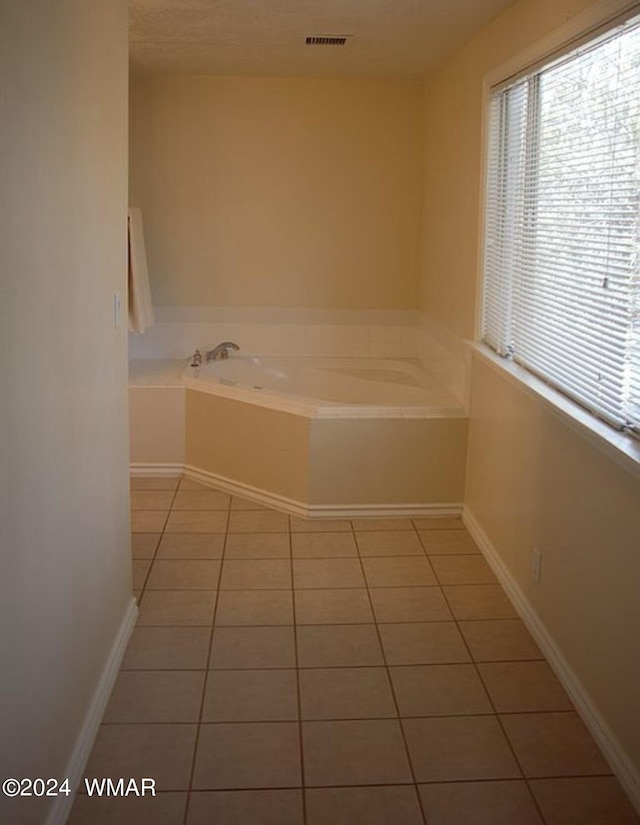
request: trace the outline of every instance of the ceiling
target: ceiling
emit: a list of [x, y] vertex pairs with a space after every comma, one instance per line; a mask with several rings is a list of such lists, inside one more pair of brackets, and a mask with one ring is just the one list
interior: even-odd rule
[[[349, 77], [422, 78], [448, 53], [462, 44], [511, 4], [514, 0], [130, 0], [130, 52], [133, 69], [167, 73], [254, 76]], [[304, 39], [309, 35], [351, 35], [345, 46], [307, 46]]]

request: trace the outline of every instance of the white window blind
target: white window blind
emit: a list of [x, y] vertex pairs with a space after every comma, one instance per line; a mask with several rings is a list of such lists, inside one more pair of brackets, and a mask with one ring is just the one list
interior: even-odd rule
[[504, 357], [513, 359], [613, 425], [637, 433], [640, 429], [640, 22], [635, 22], [492, 93], [489, 114], [489, 147], [486, 198], [483, 313], [483, 341]]

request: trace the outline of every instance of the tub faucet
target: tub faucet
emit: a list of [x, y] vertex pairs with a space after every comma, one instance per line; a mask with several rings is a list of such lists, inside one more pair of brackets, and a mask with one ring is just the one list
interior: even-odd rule
[[229, 341], [221, 343], [211, 350], [206, 353], [206, 361], [229, 359], [229, 351], [234, 350], [238, 351], [240, 348], [236, 343]]

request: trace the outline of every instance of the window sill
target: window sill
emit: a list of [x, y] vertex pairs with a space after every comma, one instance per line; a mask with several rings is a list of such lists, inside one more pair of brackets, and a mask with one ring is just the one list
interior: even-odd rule
[[629, 435], [620, 432], [591, 414], [550, 386], [518, 365], [499, 356], [483, 344], [470, 341], [470, 346], [474, 355], [505, 377], [507, 381], [543, 405], [570, 427], [630, 473], [640, 479], [640, 441]]

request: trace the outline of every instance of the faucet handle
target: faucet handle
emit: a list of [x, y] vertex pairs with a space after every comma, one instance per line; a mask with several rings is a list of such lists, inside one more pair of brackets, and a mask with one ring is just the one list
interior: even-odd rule
[[196, 367], [201, 365], [202, 361], [202, 354], [200, 350], [196, 349], [192, 357], [190, 365], [192, 367]]

